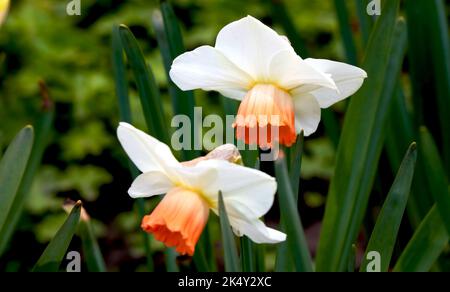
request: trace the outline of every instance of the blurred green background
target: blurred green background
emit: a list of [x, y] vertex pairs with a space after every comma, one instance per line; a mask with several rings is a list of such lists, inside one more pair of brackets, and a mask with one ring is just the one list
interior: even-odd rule
[[[128, 197], [127, 190], [132, 180], [128, 171], [126, 158], [116, 139], [115, 130], [119, 121], [119, 114], [112, 69], [111, 52], [111, 30], [114, 24], [125, 23], [138, 39], [148, 62], [152, 68], [163, 95], [166, 117], [172, 116], [165, 71], [150, 19], [159, 1], [137, 0], [81, 0], [83, 16], [67, 16], [66, 11], [67, 0], [14, 0], [7, 21], [0, 31], [0, 149], [4, 149], [19, 130], [26, 124], [33, 124], [43, 105], [38, 83], [45, 80], [55, 106], [55, 120], [47, 150], [27, 201], [26, 210], [21, 218], [11, 244], [0, 262], [0, 271], [29, 270], [67, 216], [61, 207], [66, 198], [83, 201], [88, 212], [94, 220], [94, 227], [109, 270], [145, 270], [145, 256], [139, 226], [140, 220], [132, 199]], [[293, 0], [283, 2], [286, 10], [301, 36], [310, 57], [331, 59], [350, 63], [361, 60], [365, 41], [363, 32], [356, 13], [355, 1], [346, 1], [349, 12], [349, 23], [357, 54], [353, 56], [345, 47], [341, 34], [334, 1]], [[174, 0], [172, 4], [181, 23], [186, 47], [190, 50], [204, 44], [213, 45], [218, 31], [228, 23], [248, 15], [254, 16], [281, 33], [285, 33], [279, 11], [273, 8], [282, 1]], [[335, 148], [322, 123], [317, 133], [306, 139], [302, 170], [300, 211], [312, 251], [317, 243], [319, 224], [322, 217], [330, 177], [333, 173]], [[380, 181], [374, 191], [365, 224], [370, 227], [394, 176], [384, 154], [380, 166]], [[217, 94], [197, 91], [196, 104], [203, 107], [204, 116], [210, 113], [223, 113], [222, 101]], [[131, 83], [131, 103], [136, 126], [145, 129], [145, 124], [135, 86]], [[408, 77], [408, 62], [404, 63], [403, 86], [408, 106], [412, 108], [412, 88]], [[163, 245], [154, 242], [156, 270], [163, 270]], [[345, 101], [332, 108], [341, 123], [345, 112]], [[412, 230], [407, 224], [402, 230], [404, 241], [409, 240]], [[81, 243], [76, 237], [70, 248], [77, 251]], [[189, 266], [190, 260], [179, 259], [182, 266]], [[146, 211], [151, 211], [152, 201], [147, 201]], [[368, 239], [361, 232], [361, 246]], [[277, 218], [277, 210], [267, 218]]]

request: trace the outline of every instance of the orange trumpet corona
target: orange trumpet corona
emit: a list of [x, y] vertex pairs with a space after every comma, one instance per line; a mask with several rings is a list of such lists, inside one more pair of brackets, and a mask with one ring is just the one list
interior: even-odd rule
[[183, 255], [189, 254], [191, 257], [194, 253], [196, 244], [207, 222], [209, 215], [209, 207], [207, 202], [196, 192], [180, 187], [176, 187], [169, 191], [151, 214], [143, 218], [141, 226], [143, 230], [154, 235], [156, 239], [162, 242], [169, 247], [176, 247], [176, 251]]
[[270, 148], [275, 141], [288, 147], [295, 143], [297, 136], [295, 126], [295, 118], [294, 103], [292, 98], [289, 93], [272, 84], [257, 84], [246, 95], [240, 105], [235, 123], [233, 125], [236, 129], [236, 135], [239, 140], [243, 140], [247, 144], [257, 144], [263, 148]]

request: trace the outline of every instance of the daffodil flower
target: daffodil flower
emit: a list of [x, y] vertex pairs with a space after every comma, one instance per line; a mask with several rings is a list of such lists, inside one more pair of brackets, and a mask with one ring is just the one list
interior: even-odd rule
[[6, 18], [9, 7], [9, 0], [0, 0], [0, 25], [4, 22], [5, 18]]
[[[306, 137], [316, 131], [321, 117], [321, 108], [326, 108], [357, 92], [367, 75], [365, 71], [357, 67], [342, 63], [320, 59], [303, 59], [297, 55], [286, 37], [280, 35], [253, 17], [248, 16], [224, 27], [217, 36], [215, 47], [203, 46], [181, 55], [174, 60], [170, 73], [171, 78], [177, 86], [184, 90], [200, 89], [219, 92], [226, 97], [241, 101], [235, 124], [237, 138], [249, 144], [259, 144], [259, 135], [275, 129], [279, 137], [274, 137], [279, 143], [289, 146], [295, 142], [297, 133], [303, 130]], [[257, 135], [247, 135], [256, 129]], [[272, 141], [268, 141], [269, 147]]]
[[272, 206], [277, 185], [274, 179], [262, 172], [235, 164], [228, 161], [238, 161], [234, 146], [224, 146], [225, 156], [221, 151], [217, 151], [208, 156], [185, 163], [178, 162], [171, 152], [168, 146], [128, 124], [122, 122], [118, 128], [118, 138], [129, 157], [143, 174], [136, 178], [129, 190], [129, 195], [134, 198], [149, 197], [156, 195], [166, 194], [159, 204], [150, 215], [144, 217], [141, 226], [145, 231], [153, 234], [157, 240], [164, 242], [168, 247], [175, 247], [179, 253], [193, 255], [196, 244], [207, 222], [211, 210], [218, 215], [218, 195], [221, 190], [231, 227], [238, 236], [246, 235], [256, 243], [277, 243], [285, 240], [286, 235], [278, 231], [267, 227], [259, 218], [266, 214]]

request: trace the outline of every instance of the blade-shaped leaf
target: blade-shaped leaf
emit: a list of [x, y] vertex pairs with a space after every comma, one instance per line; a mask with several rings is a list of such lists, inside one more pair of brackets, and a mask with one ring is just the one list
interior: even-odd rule
[[352, 63], [350, 64], [357, 65], [357, 52], [355, 43], [353, 37], [352, 27], [351, 27], [347, 5], [345, 0], [334, 0], [335, 7], [339, 24], [340, 31], [345, 50], [347, 62]]
[[[450, 174], [450, 61], [450, 52], [449, 33], [446, 12], [446, 7], [443, 0], [407, 0], [405, 3], [409, 35], [409, 54], [411, 83], [413, 91], [413, 98], [417, 125], [426, 125], [437, 139], [442, 142], [439, 148], [443, 150], [444, 168]], [[437, 113], [437, 115], [430, 115], [426, 113]]]
[[18, 133], [7, 149], [0, 162], [0, 230], [3, 230], [5, 225], [10, 224], [6, 220], [13, 204], [28, 163], [33, 144], [34, 136], [34, 131], [31, 126], [27, 126]]
[[278, 184], [278, 197], [280, 205], [280, 211], [284, 229], [287, 234], [287, 241], [290, 254], [293, 259], [297, 272], [312, 272], [312, 262], [311, 257], [301, 221], [292, 188], [285, 160], [282, 158], [275, 162], [276, 177]]
[[228, 272], [241, 272], [240, 263], [235, 240], [234, 235], [231, 228], [223, 199], [222, 193], [219, 193], [219, 210], [220, 222], [222, 237], [223, 247], [224, 251], [225, 271]]
[[43, 108], [37, 120], [35, 130], [35, 137], [29, 160], [21, 182], [13, 203], [9, 211], [5, 222], [9, 222], [0, 228], [0, 255], [3, 253], [16, 227], [21, 215], [35, 175], [39, 168], [48, 141], [48, 137], [52, 127], [54, 114], [54, 111], [52, 103], [48, 95], [47, 89], [44, 83], [41, 83], [41, 87], [43, 95]]
[[62, 226], [58, 231], [54, 237], [50, 242], [37, 262], [33, 268], [33, 272], [54, 272], [58, 271], [60, 265], [68, 248], [74, 234], [78, 226], [80, 220], [81, 206], [82, 206], [81, 201], [78, 201], [73, 208], [68, 217]]
[[381, 272], [388, 272], [392, 254], [402, 219], [407, 203], [411, 187], [417, 155], [416, 144], [413, 142], [405, 156], [392, 186], [386, 199], [382, 209], [378, 216], [377, 222], [373, 231], [366, 250], [366, 255], [363, 259], [360, 270], [364, 271], [368, 264], [367, 257], [368, 252], [377, 251], [381, 256]]
[[[304, 136], [302, 131], [298, 136], [296, 144], [293, 147], [285, 149], [289, 161], [289, 171], [292, 188], [295, 202], [298, 202], [298, 197], [302, 160], [304, 145]], [[289, 247], [287, 242], [283, 242], [278, 245], [277, 250], [275, 266], [275, 271], [280, 272], [293, 270], [293, 264], [292, 257], [290, 256], [288, 251]], [[281, 219], [280, 226], [284, 226], [284, 223]]]
[[[172, 81], [169, 75], [173, 60], [180, 55], [185, 52], [185, 48], [179, 23], [171, 5], [168, 1], [162, 1], [160, 7], [160, 11], [157, 11], [153, 14], [152, 21], [155, 31], [159, 47], [163, 58], [166, 75], [169, 87], [169, 92], [172, 99], [172, 104], [175, 115], [185, 115], [189, 117], [191, 121], [194, 121], [194, 114], [195, 100], [193, 91], [183, 91], [176, 86]], [[199, 155], [198, 151], [194, 151], [184, 150], [183, 155], [185, 160], [190, 160], [195, 158]], [[200, 135], [195, 130], [195, 126], [194, 124], [191, 130], [191, 135], [194, 146], [199, 144]]]
[[241, 249], [242, 267], [243, 272], [254, 272], [256, 271], [255, 267], [255, 263], [254, 259], [255, 253], [252, 242], [248, 237], [244, 236], [242, 237], [241, 238]]
[[428, 272], [436, 261], [449, 242], [449, 237], [437, 207], [435, 204], [424, 219], [401, 255], [394, 268], [394, 272]]
[[80, 225], [80, 234], [82, 241], [82, 245], [84, 257], [86, 261], [88, 272], [106, 272], [106, 268], [104, 260], [94, 232], [91, 220], [81, 220]]
[[365, 48], [369, 40], [370, 34], [372, 27], [372, 20], [368, 14], [367, 13], [367, 6], [371, 0], [355, 0], [355, 2], [356, 10], [359, 22], [360, 31], [361, 31], [363, 47]]
[[397, 79], [403, 59], [405, 47], [405, 25], [403, 20], [396, 22], [399, 5], [399, 0], [385, 0], [383, 4], [384, 9], [377, 22], [371, 37], [362, 67], [366, 70], [369, 76], [362, 88], [351, 100], [346, 116], [340, 144], [338, 149], [335, 170], [328, 195], [316, 262], [318, 271], [346, 271], [351, 246], [355, 241], [364, 216], [375, 175], [384, 140], [385, 126]]
[[[132, 116], [130, 106], [128, 91], [128, 85], [126, 71], [124, 61], [124, 49], [123, 49], [119, 26], [114, 26], [112, 33], [112, 46], [113, 66], [115, 78], [116, 94], [118, 99], [120, 120], [132, 124]], [[142, 232], [143, 241], [147, 259], [147, 266], [151, 272], [154, 268], [151, 250], [151, 238], [146, 232]], [[138, 198], [136, 201], [139, 215], [142, 219], [145, 215], [145, 210], [143, 198]], [[136, 178], [139, 174], [138, 170], [130, 160], [128, 162], [130, 172], [133, 178]]]
[[426, 128], [422, 127], [420, 131], [420, 149], [423, 156], [423, 161], [430, 191], [435, 199], [437, 207], [441, 215], [442, 220], [447, 229], [447, 231], [450, 235], [450, 193], [448, 187], [448, 180], [445, 173], [444, 167], [437, 148], [431, 135]]
[[138, 44], [136, 39], [129, 29], [122, 24], [119, 29], [123, 47], [127, 56], [131, 68], [134, 74], [144, 114], [148, 129], [151, 135], [163, 142], [167, 144], [169, 141], [168, 133], [162, 108], [162, 102], [157, 85], [151, 70], [146, 63], [142, 52]]

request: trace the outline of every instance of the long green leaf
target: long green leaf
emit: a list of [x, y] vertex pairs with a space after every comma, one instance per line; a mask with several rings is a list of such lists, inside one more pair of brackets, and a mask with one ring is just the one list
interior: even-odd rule
[[80, 225], [80, 234], [82, 241], [82, 245], [84, 257], [86, 261], [87, 267], [89, 272], [106, 272], [106, 266], [99, 246], [95, 235], [91, 221], [90, 219], [86, 220], [81, 220]]
[[276, 178], [277, 176], [280, 211], [284, 229], [287, 234], [287, 241], [289, 248], [289, 252], [293, 259], [297, 272], [311, 272], [313, 269], [311, 257], [301, 221], [292, 188], [285, 160], [283, 158], [275, 161]]
[[132, 124], [131, 108], [130, 108], [128, 83], [125, 64], [124, 61], [124, 52], [121, 39], [120, 32], [120, 27], [114, 24], [112, 32], [112, 60], [113, 66], [116, 95], [118, 99], [119, 107], [120, 120]]
[[222, 237], [223, 247], [224, 251], [225, 271], [228, 272], [241, 272], [240, 263], [235, 240], [234, 235], [231, 229], [222, 194], [219, 192], [219, 208], [220, 222]]
[[34, 136], [34, 131], [31, 126], [27, 126], [18, 133], [6, 151], [0, 162], [0, 230], [3, 230], [5, 225], [10, 224], [6, 220], [13, 204], [20, 186], [30, 155], [32, 148]]
[[78, 226], [80, 219], [81, 207], [82, 205], [80, 201], [76, 203], [68, 217], [62, 226], [58, 231], [53, 239], [52, 239], [35, 265], [32, 272], [57, 272], [62, 261], [63, 260], [73, 236]]
[[[412, 116], [408, 110], [404, 94], [398, 85], [397, 92], [394, 98], [387, 128], [386, 146], [386, 150], [393, 172], [397, 171], [400, 166], [404, 153], [404, 149], [408, 146], [411, 141], [416, 139], [414, 131]], [[408, 218], [413, 228], [418, 227], [422, 220], [427, 214], [434, 202], [432, 196], [428, 191], [428, 185], [423, 164], [423, 156], [418, 154], [416, 173], [410, 197], [409, 196], [407, 207]]]
[[255, 262], [255, 253], [252, 242], [248, 237], [244, 236], [242, 237], [241, 238], [241, 252], [242, 264], [243, 272], [254, 272], [256, 271]]
[[420, 148], [424, 159], [423, 160], [426, 176], [428, 180], [430, 191], [435, 199], [437, 207], [441, 215], [443, 222], [447, 229], [447, 231], [450, 235], [450, 193], [448, 187], [448, 180], [445, 174], [444, 167], [437, 148], [432, 137], [426, 128], [422, 127], [420, 130]]
[[353, 37], [352, 28], [350, 22], [348, 8], [345, 0], [334, 0], [340, 31], [345, 50], [347, 62], [352, 63], [350, 64], [357, 65], [357, 52], [355, 43]]
[[[194, 121], [194, 114], [195, 100], [193, 91], [183, 91], [176, 86], [170, 78], [169, 74], [173, 60], [180, 55], [185, 52], [185, 48], [179, 23], [171, 5], [168, 1], [161, 1], [160, 11], [157, 11], [153, 14], [152, 21], [155, 31], [159, 47], [163, 58], [166, 75], [169, 87], [169, 93], [172, 99], [172, 104], [175, 115], [185, 115], [189, 117], [191, 121]], [[185, 150], [183, 153], [185, 160], [190, 160], [195, 158], [199, 155], [198, 151]], [[198, 145], [200, 137], [195, 128], [196, 125], [193, 125], [191, 135], [194, 145]]]
[[[292, 188], [295, 202], [298, 202], [300, 176], [302, 161], [303, 152], [304, 146], [304, 136], [302, 131], [297, 139], [296, 143], [292, 148], [285, 149], [289, 161], [289, 171]], [[287, 242], [283, 242], [278, 245], [277, 250], [275, 266], [275, 272], [292, 271], [293, 269], [293, 263], [292, 258], [289, 253], [289, 247]], [[284, 222], [280, 221], [280, 226], [284, 226]]]
[[299, 186], [301, 171], [302, 160], [304, 147], [304, 136], [303, 131], [298, 135], [296, 144], [293, 147], [289, 148], [289, 171], [292, 188], [296, 202], [298, 200]]
[[131, 68], [134, 74], [147, 126], [150, 134], [166, 144], [170, 142], [162, 108], [162, 102], [154, 76], [151, 70], [146, 63], [142, 52], [138, 44], [136, 39], [131, 32], [126, 26], [121, 25], [119, 29], [123, 47], [127, 56]]
[[355, 2], [356, 10], [359, 22], [362, 38], [362, 42], [364, 49], [367, 44], [369, 40], [370, 34], [370, 32], [372, 28], [372, 21], [367, 13], [367, 6], [370, 0], [355, 0]]
[[392, 254], [402, 219], [407, 203], [411, 187], [417, 155], [416, 144], [413, 143], [406, 154], [380, 213], [376, 224], [371, 236], [360, 270], [364, 271], [368, 264], [367, 258], [367, 254], [372, 251], [378, 252], [381, 256], [381, 272], [388, 272]]
[[36, 134], [28, 163], [18, 190], [5, 222], [9, 222], [0, 229], [0, 255], [3, 253], [13, 233], [22, 214], [25, 203], [34, 179], [35, 175], [39, 168], [46, 147], [48, 142], [48, 138], [52, 127], [54, 115], [54, 109], [52, 103], [49, 98], [44, 83], [41, 83], [43, 94], [47, 94], [43, 98], [43, 106], [42, 111], [37, 119], [35, 132]]
[[[118, 99], [120, 120], [132, 124], [132, 117], [128, 92], [128, 85], [125, 65], [124, 62], [124, 49], [123, 49], [119, 26], [114, 26], [112, 33], [112, 59], [115, 79], [116, 93]], [[154, 270], [153, 260], [151, 250], [151, 237], [143, 231], [142, 234], [147, 261], [147, 265], [150, 271]], [[139, 215], [142, 219], [145, 215], [144, 199], [140, 198], [136, 200]], [[136, 178], [139, 174], [138, 170], [130, 160], [128, 162], [130, 172], [133, 178]]]
[[354, 243], [363, 220], [370, 193], [376, 173], [378, 160], [381, 154], [384, 138], [385, 126], [397, 79], [402, 63], [405, 47], [405, 25], [403, 21], [396, 22], [399, 5], [399, 0], [389, 0], [383, 2], [383, 11], [377, 22], [371, 37], [362, 67], [366, 70], [369, 76], [362, 88], [351, 100], [346, 116], [340, 144], [338, 150], [335, 171], [331, 182], [319, 244], [316, 263], [318, 271], [345, 271], [347, 266], [352, 243]]
[[[410, 71], [415, 111], [415, 116], [418, 117], [417, 122], [417, 126], [422, 125], [426, 125], [436, 138], [440, 135], [439, 139], [442, 143], [439, 148], [443, 150], [444, 167], [449, 175], [450, 173], [450, 57], [450, 53], [449, 34], [446, 13], [446, 7], [443, 0], [407, 0], [405, 3], [408, 21], [409, 39], [409, 51]], [[431, 112], [439, 115], [431, 115], [425, 114]]]
[[449, 236], [443, 223], [440, 214], [436, 205], [435, 204], [424, 219], [401, 255], [394, 268], [394, 272], [428, 272], [448, 244], [449, 240]]

